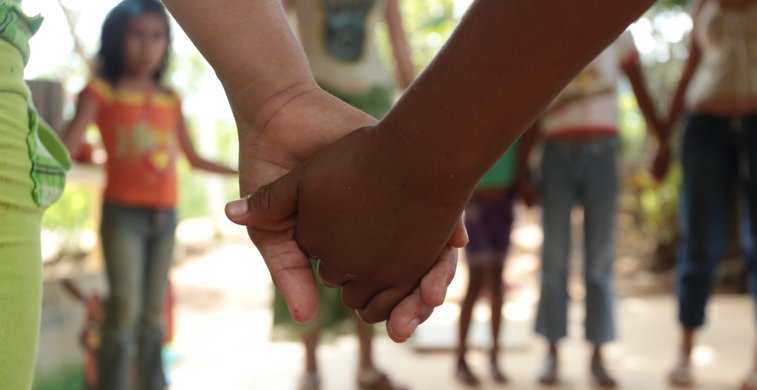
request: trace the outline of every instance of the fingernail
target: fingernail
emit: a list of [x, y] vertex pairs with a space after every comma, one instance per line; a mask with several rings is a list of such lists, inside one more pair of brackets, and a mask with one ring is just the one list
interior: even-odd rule
[[416, 329], [421, 322], [420, 319], [416, 318], [415, 318], [408, 323], [408, 327], [410, 331], [409, 333], [412, 334]]
[[249, 196], [230, 202], [226, 205], [226, 211], [229, 217], [241, 217], [245, 215], [248, 211], [248, 200]]

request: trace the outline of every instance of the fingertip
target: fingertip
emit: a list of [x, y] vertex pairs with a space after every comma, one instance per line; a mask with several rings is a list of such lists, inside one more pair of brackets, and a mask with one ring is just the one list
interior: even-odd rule
[[392, 340], [397, 343], [403, 343], [409, 339], [411, 332], [407, 332], [407, 329], [400, 323], [398, 324], [393, 315], [386, 323], [387, 333]]
[[410, 338], [420, 324], [430, 317], [434, 310], [433, 307], [424, 303], [421, 298], [418, 289], [396, 306], [392, 311], [386, 323], [387, 332], [391, 339], [398, 343], [404, 342]]
[[447, 284], [433, 284], [429, 283], [422, 286], [421, 291], [421, 298], [424, 304], [428, 305], [432, 307], [436, 307], [441, 306], [444, 302], [446, 298], [447, 288]]
[[386, 327], [387, 333], [390, 338], [393, 341], [397, 343], [403, 343], [409, 338], [405, 337], [399, 337], [394, 329], [393, 323], [389, 320], [386, 324]]
[[226, 204], [225, 209], [225, 213], [228, 219], [234, 223], [243, 224], [243, 219], [247, 214], [249, 210], [249, 201], [250, 195], [244, 197], [230, 202]]
[[318, 310], [318, 295], [316, 285], [308, 265], [307, 271], [303, 270], [304, 280], [302, 275], [295, 277], [300, 278], [298, 282], [293, 282], [293, 277], [286, 278], [274, 278], [274, 282], [288, 308], [290, 314], [295, 321], [299, 323], [304, 323], [309, 321], [314, 318]]
[[464, 214], [462, 214], [459, 219], [458, 222], [454, 228], [452, 233], [448, 241], [447, 245], [451, 247], [460, 248], [464, 247], [469, 243], [469, 238], [467, 230], [465, 226], [464, 219]]
[[295, 309], [290, 309], [290, 312], [294, 320], [299, 323], [302, 324], [306, 323], [314, 318], [315, 314], [315, 312], [309, 313], [305, 313]]
[[317, 302], [313, 304], [298, 304], [294, 303], [288, 306], [291, 315], [294, 320], [299, 323], [305, 323], [313, 319], [318, 311]]

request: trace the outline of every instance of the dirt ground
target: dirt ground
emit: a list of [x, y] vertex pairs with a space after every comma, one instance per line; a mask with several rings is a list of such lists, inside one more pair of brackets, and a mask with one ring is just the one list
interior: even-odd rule
[[[221, 241], [187, 227], [180, 237], [182, 256], [170, 274], [177, 297], [175, 338], [167, 354], [172, 390], [296, 389], [303, 367], [303, 352], [298, 342], [271, 342], [271, 303], [273, 287], [262, 259], [241, 230], [233, 230]], [[630, 254], [618, 256], [618, 321], [619, 339], [607, 347], [610, 368], [625, 389], [667, 389], [666, 374], [674, 360], [677, 335], [674, 299], [670, 293], [673, 279], [672, 272], [655, 274], [643, 270], [639, 259]], [[517, 223], [512, 236], [514, 247], [509, 257], [506, 272], [507, 292], [502, 359], [512, 389], [540, 388], [536, 381], [546, 345], [532, 331], [538, 292], [539, 253], [541, 242], [538, 212], [518, 209]], [[414, 389], [465, 389], [454, 380], [454, 347], [459, 303], [463, 296], [467, 277], [465, 263], [462, 258], [446, 301], [406, 344], [394, 344], [378, 328], [374, 354], [377, 364], [397, 381]], [[749, 298], [743, 295], [717, 295], [709, 309], [710, 323], [704, 330], [694, 356], [699, 389], [734, 389], [748, 369], [754, 352], [753, 312]], [[588, 377], [589, 346], [583, 339], [583, 287], [580, 278], [580, 261], [574, 261], [571, 294], [574, 302], [570, 310], [569, 337], [561, 344], [561, 389], [591, 389], [594, 385]], [[323, 344], [318, 355], [324, 389], [355, 389], [357, 343], [352, 336], [344, 336]], [[482, 350], [489, 344], [487, 329], [488, 311], [484, 301], [475, 308], [471, 343], [479, 348], [469, 354], [472, 369], [481, 376], [485, 389], [496, 388], [488, 377], [487, 356]], [[580, 228], [574, 238], [574, 258], [580, 259]], [[635, 253], [644, 253], [641, 243]]]

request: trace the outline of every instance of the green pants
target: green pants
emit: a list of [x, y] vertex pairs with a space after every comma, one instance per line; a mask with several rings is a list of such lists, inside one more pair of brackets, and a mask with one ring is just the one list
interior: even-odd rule
[[[41, 221], [44, 208], [57, 199], [62, 191], [65, 170], [71, 165], [64, 148], [37, 117], [30, 105], [30, 96], [23, 77], [23, 70], [28, 53], [22, 53], [19, 43], [24, 32], [15, 31], [12, 26], [4, 25], [0, 32], [0, 390], [27, 390], [31, 388], [40, 322], [41, 298], [41, 258], [40, 237]], [[18, 11], [4, 1], [0, 0], [0, 15]], [[23, 19], [17, 13], [15, 22], [26, 23], [30, 19]]]

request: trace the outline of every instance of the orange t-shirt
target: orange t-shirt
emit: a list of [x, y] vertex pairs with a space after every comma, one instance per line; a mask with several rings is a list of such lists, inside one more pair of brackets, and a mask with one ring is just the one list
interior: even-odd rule
[[104, 200], [126, 205], [164, 209], [175, 207], [177, 202], [177, 185], [176, 162], [178, 151], [177, 129], [181, 118], [181, 99], [176, 95], [166, 91], [156, 91], [149, 93], [126, 91], [116, 91], [107, 81], [95, 77], [81, 93], [94, 97], [98, 105], [98, 111], [95, 121], [99, 128], [107, 155], [107, 182], [104, 195]]

